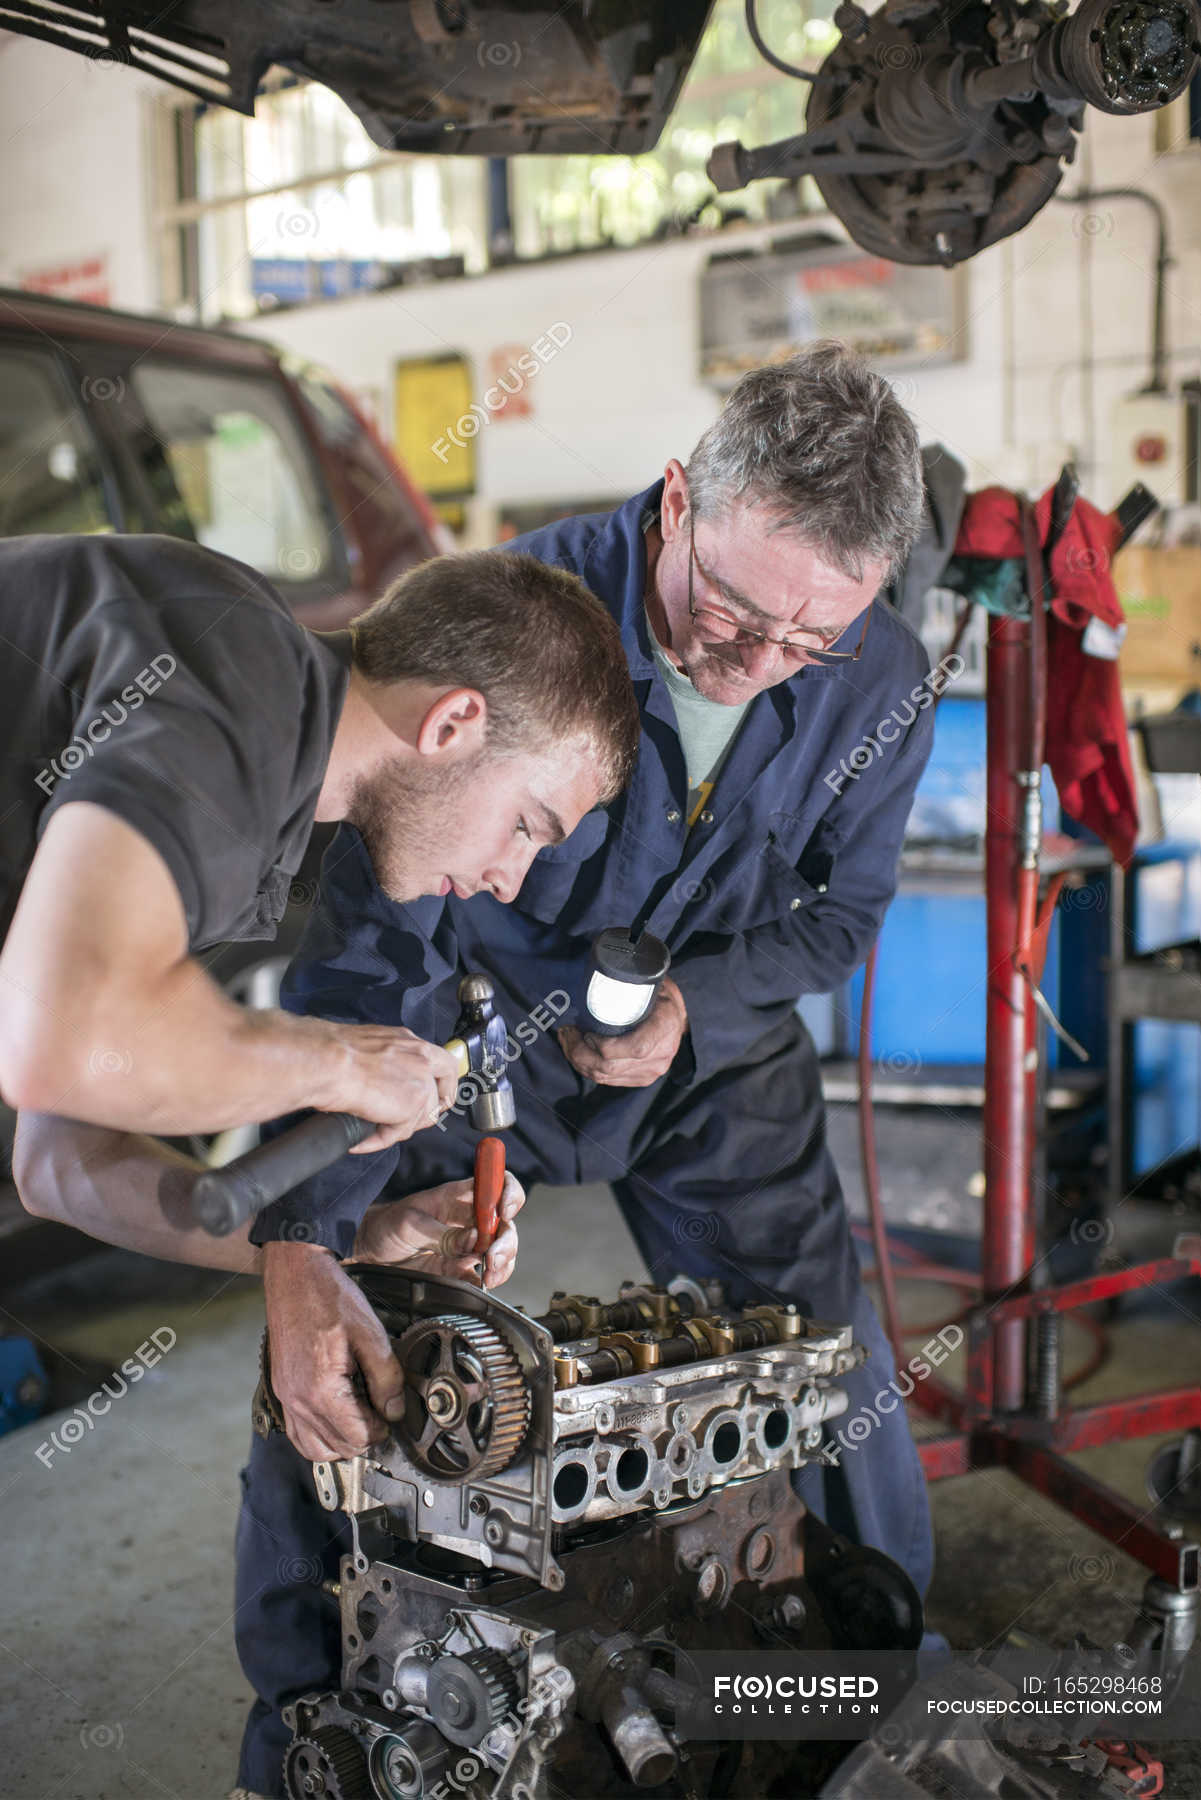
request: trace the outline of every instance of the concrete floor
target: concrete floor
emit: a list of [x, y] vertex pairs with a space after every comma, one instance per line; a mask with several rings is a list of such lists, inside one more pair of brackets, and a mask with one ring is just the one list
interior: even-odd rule
[[[0, 1329], [24, 1329], [52, 1348], [79, 1402], [158, 1327], [176, 1333], [175, 1345], [80, 1441], [43, 1463], [35, 1453], [70, 1413], [54, 1414], [0, 1440], [0, 1493], [4, 1506], [7, 1578], [0, 1613], [0, 1793], [18, 1800], [218, 1800], [231, 1786], [247, 1693], [233, 1650], [232, 1536], [262, 1316], [258, 1285], [102, 1250], [75, 1269], [4, 1298]], [[1016, 1625], [1059, 1644], [1081, 1628], [1105, 1644], [1124, 1634], [1142, 1587], [1142, 1569], [1005, 1474], [981, 1473], [932, 1490], [939, 1554], [930, 1618], [960, 1648], [982, 1648]], [[637, 1254], [606, 1189], [536, 1190], [524, 1214], [522, 1258], [506, 1297], [540, 1311], [552, 1286], [604, 1292], [640, 1270]], [[1108, 1363], [1078, 1396], [1092, 1398], [1197, 1377], [1201, 1364], [1197, 1309], [1172, 1298], [1115, 1323]], [[1150, 1441], [1089, 1452], [1080, 1462], [1138, 1498]], [[1201, 1795], [1201, 1764], [1194, 1747], [1172, 1750], [1168, 1791], [1177, 1800]], [[931, 1320], [951, 1310], [945, 1289], [906, 1287], [908, 1316]], [[1085, 1352], [1084, 1336], [1069, 1328], [1068, 1361]]]

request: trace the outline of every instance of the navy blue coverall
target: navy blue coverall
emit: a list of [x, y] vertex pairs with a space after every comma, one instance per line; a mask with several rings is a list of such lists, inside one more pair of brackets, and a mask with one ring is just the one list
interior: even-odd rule
[[[754, 698], [702, 814], [689, 831], [687, 777], [670, 698], [653, 660], [644, 609], [646, 516], [659, 510], [661, 482], [609, 514], [567, 519], [511, 545], [577, 573], [610, 608], [620, 627], [642, 716], [641, 752], [630, 790], [535, 859], [515, 903], [505, 907], [488, 896], [397, 904], [381, 893], [359, 835], [344, 826], [324, 859], [322, 896], [284, 993], [289, 1008], [343, 1020], [403, 1024], [430, 1040], [449, 1037], [457, 1013], [456, 984], [464, 970], [488, 972], [512, 1035], [534, 1039], [511, 1065], [518, 1124], [506, 1134], [509, 1165], [525, 1184], [609, 1182], [655, 1281], [680, 1272], [721, 1278], [734, 1304], [792, 1299], [810, 1316], [853, 1323], [870, 1361], [846, 1380], [852, 1416], [893, 1379], [893, 1357], [862, 1286], [838, 1178], [828, 1148], [815, 1048], [794, 1009], [799, 996], [837, 988], [865, 958], [892, 896], [907, 813], [931, 744], [932, 698], [926, 653], [909, 625], [878, 599], [859, 661], [807, 667]], [[246, 1731], [239, 1782], [264, 1794], [282, 1795], [283, 1703], [305, 1692], [339, 1685], [337, 1615], [319, 1589], [348, 1545], [345, 1522], [319, 1509], [309, 1467], [279, 1433], [253, 1441], [238, 1536], [238, 1644], [244, 1670], [259, 1696]], [[671, 1070], [649, 1089], [601, 1088], [575, 1074], [552, 1030], [577, 1015], [591, 941], [603, 927], [638, 921], [668, 943], [689, 1026]], [[902, 1409], [896, 1408], [831, 1468], [808, 1468], [794, 1477], [802, 1498], [837, 1529], [894, 1557], [924, 1593], [933, 1554], [924, 1481]], [[457, 1118], [372, 1158], [348, 1158], [259, 1216], [255, 1241], [296, 1234], [348, 1255], [361, 1215], [395, 1175], [402, 1194], [470, 1173], [474, 1132]], [[858, 641], [857, 620], [838, 647]]]

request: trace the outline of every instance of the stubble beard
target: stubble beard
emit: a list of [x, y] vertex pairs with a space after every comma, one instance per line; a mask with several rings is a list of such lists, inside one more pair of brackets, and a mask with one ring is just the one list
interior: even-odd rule
[[359, 778], [346, 813], [347, 821], [359, 831], [372, 863], [377, 882], [390, 899], [403, 902], [413, 900], [430, 891], [448, 870], [436, 867], [440, 856], [447, 855], [453, 861], [453, 847], [447, 852], [447, 811], [461, 801], [479, 773], [482, 754], [468, 761], [434, 771], [398, 758]]

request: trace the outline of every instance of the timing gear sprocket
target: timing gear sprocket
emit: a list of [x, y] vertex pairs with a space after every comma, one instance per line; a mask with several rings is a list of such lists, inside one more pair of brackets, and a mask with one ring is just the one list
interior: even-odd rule
[[434, 1480], [451, 1485], [500, 1472], [512, 1461], [524, 1437], [530, 1415], [531, 1397], [515, 1353], [494, 1328], [466, 1315], [448, 1314], [416, 1322], [400, 1339], [396, 1351], [405, 1375], [405, 1414], [395, 1433], [407, 1457]]
[[519, 1699], [518, 1683], [507, 1657], [500, 1650], [484, 1647], [459, 1656], [440, 1656], [431, 1669], [428, 1682], [427, 1705], [430, 1716], [442, 1735], [458, 1746], [477, 1746], [495, 1726], [516, 1710]]
[[284, 1781], [290, 1800], [371, 1800], [372, 1787], [363, 1751], [350, 1731], [340, 1726], [331, 1726], [294, 1738], [284, 1759]]

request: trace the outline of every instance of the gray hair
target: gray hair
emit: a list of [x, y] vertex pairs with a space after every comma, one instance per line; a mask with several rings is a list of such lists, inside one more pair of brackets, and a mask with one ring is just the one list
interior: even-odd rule
[[720, 415], [700, 439], [685, 469], [690, 502], [697, 516], [713, 517], [738, 500], [765, 507], [772, 529], [796, 532], [827, 561], [855, 580], [862, 580], [865, 563], [883, 560], [893, 574], [906, 559], [922, 524], [924, 490], [918, 431], [889, 384], [844, 344], [828, 340], [815, 342], [789, 360], [749, 372], [734, 387]]

